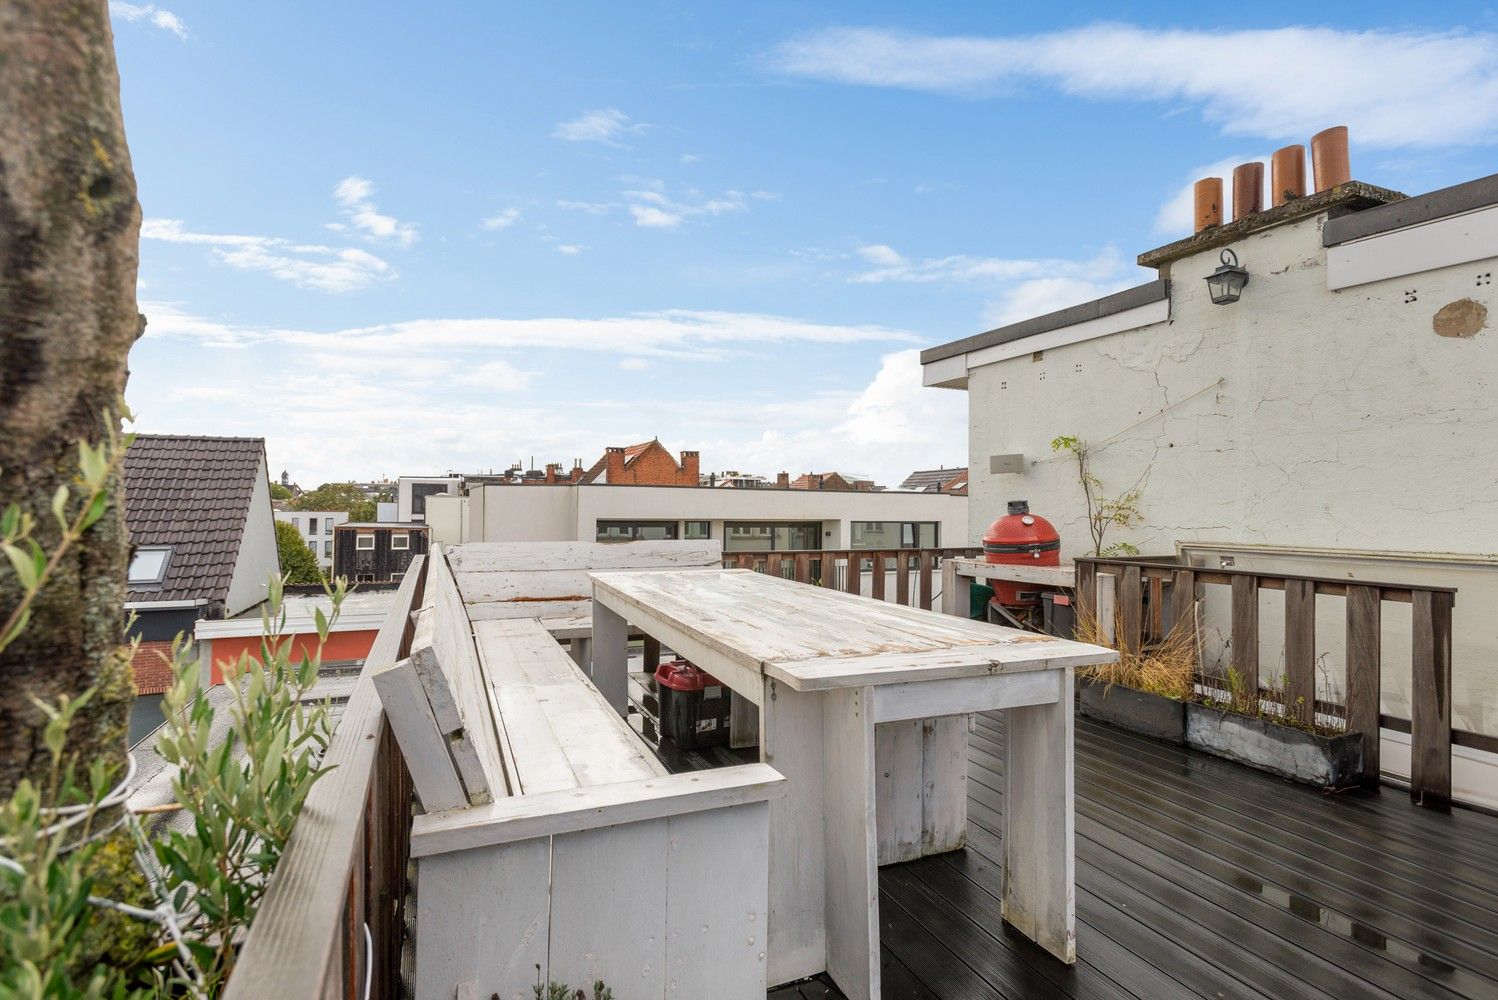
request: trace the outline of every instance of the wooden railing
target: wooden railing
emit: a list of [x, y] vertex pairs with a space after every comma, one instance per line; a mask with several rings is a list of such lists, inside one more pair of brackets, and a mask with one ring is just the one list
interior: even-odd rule
[[[1343, 719], [1348, 730], [1363, 733], [1365, 770], [1371, 782], [1378, 782], [1380, 725], [1411, 734], [1410, 796], [1418, 803], [1439, 808], [1448, 807], [1451, 793], [1451, 749], [1453, 742], [1498, 750], [1498, 739], [1451, 729], [1452, 615], [1456, 589], [1450, 588], [1282, 574], [1227, 567], [1211, 569], [1183, 564], [1171, 557], [1085, 558], [1076, 559], [1076, 600], [1079, 619], [1106, 622], [1121, 650], [1137, 651], [1163, 639], [1180, 621], [1189, 620], [1194, 629], [1197, 587], [1217, 585], [1231, 588], [1231, 649], [1236, 685], [1223, 676], [1204, 673], [1197, 681], [1220, 690], [1240, 689], [1253, 712], [1267, 704], [1301, 724], [1313, 724], [1318, 714]], [[1385, 602], [1408, 603], [1412, 609], [1411, 719], [1381, 714], [1382, 607]], [[1346, 623], [1345, 705], [1316, 698], [1316, 596], [1343, 597]], [[1259, 631], [1259, 592], [1283, 591], [1285, 628], [1283, 684], [1266, 688], [1260, 669]]]
[[266, 997], [330, 1000], [392, 1000], [400, 994], [399, 974], [412, 801], [410, 780], [373, 686], [371, 671], [405, 656], [410, 638], [410, 612], [420, 604], [426, 557], [416, 556], [373, 645], [321, 764], [328, 772], [312, 788], [243, 946], [224, 996], [226, 1000], [259, 1000]]
[[795, 581], [927, 609], [933, 609], [941, 560], [952, 557], [969, 557], [981, 554], [981, 547], [877, 550], [829, 550], [782, 552], [737, 552], [724, 554], [724, 567], [745, 568]]

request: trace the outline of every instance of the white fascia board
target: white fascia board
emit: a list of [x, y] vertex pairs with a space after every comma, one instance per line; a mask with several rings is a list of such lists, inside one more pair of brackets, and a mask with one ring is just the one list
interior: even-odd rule
[[967, 376], [967, 354], [959, 354], [923, 365], [923, 386], [965, 389]]
[[[196, 639], [203, 640], [218, 638], [259, 636], [263, 634], [263, 624], [258, 616], [254, 618], [233, 619], [197, 622], [195, 633]], [[330, 632], [365, 631], [377, 631], [383, 624], [385, 615], [371, 614], [341, 616], [330, 628]], [[288, 619], [282, 633], [286, 635], [292, 635], [316, 632], [316, 624], [313, 618]]]
[[181, 600], [147, 601], [128, 601], [124, 603], [125, 610], [136, 611], [185, 610], [205, 606], [210, 602], [206, 599], [185, 599]]
[[1478, 210], [1364, 238], [1327, 248], [1327, 283], [1330, 291], [1471, 262], [1498, 258], [1498, 206], [1489, 206]]
[[1170, 318], [1170, 300], [1166, 298], [1116, 313], [971, 352], [965, 355], [965, 368], [969, 370], [1041, 351], [1083, 342], [1165, 322]]

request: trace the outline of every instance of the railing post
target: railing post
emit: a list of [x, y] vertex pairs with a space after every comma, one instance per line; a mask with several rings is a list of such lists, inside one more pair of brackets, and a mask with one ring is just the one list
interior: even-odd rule
[[962, 599], [965, 595], [959, 595], [958, 579], [955, 562], [949, 558], [944, 558], [941, 565], [942, 579], [942, 601], [944, 613], [950, 614], [965, 618], [969, 616], [970, 610]]
[[1451, 622], [1453, 595], [1445, 592], [1415, 590], [1412, 595], [1413, 625], [1411, 731], [1411, 799], [1418, 804], [1439, 809], [1449, 809], [1451, 790]]
[[1347, 730], [1363, 734], [1364, 785], [1375, 788], [1380, 779], [1381, 645], [1381, 594], [1379, 588], [1348, 585], [1346, 599], [1346, 644]]
[[821, 585], [825, 588], [836, 589], [837, 552], [825, 550], [821, 553], [820, 563], [821, 567]]
[[1148, 576], [1147, 586], [1149, 595], [1149, 612], [1147, 626], [1147, 639], [1152, 642], [1161, 640], [1164, 636], [1164, 596], [1164, 581], [1160, 576]]
[[794, 578], [796, 582], [806, 584], [810, 583], [810, 570], [811, 552], [802, 552], [794, 555]]
[[1098, 637], [1104, 646], [1115, 647], [1118, 640], [1117, 587], [1117, 576], [1112, 573], [1096, 573], [1095, 591]]
[[1315, 584], [1310, 580], [1286, 579], [1285, 584], [1285, 647], [1286, 673], [1285, 708], [1290, 717], [1305, 725], [1313, 725], [1315, 720]]
[[1259, 619], [1258, 576], [1248, 574], [1232, 576], [1231, 591], [1231, 636], [1233, 668], [1240, 676], [1245, 704], [1238, 707], [1255, 716], [1259, 710]]
[[919, 607], [928, 610], [933, 610], [933, 557], [930, 550], [921, 550], [918, 559], [918, 597]]
[[1090, 621], [1100, 625], [1097, 614], [1097, 596], [1096, 592], [1097, 570], [1096, 565], [1090, 562], [1074, 562], [1074, 594], [1073, 599], [1077, 621], [1079, 625]]
[[643, 639], [643, 656], [645, 671], [652, 674], [660, 664], [661, 656], [661, 645], [659, 640], [646, 635]]
[[848, 550], [847, 555], [847, 568], [845, 576], [845, 591], [850, 594], [861, 595], [861, 551]]
[[765, 574], [776, 577], [782, 577], [782, 570], [783, 556], [779, 553], [772, 553], [766, 556], [766, 563]]
[[1196, 590], [1195, 572], [1190, 568], [1174, 571], [1172, 575], [1172, 633], [1179, 632], [1190, 637], [1194, 657], [1196, 646], [1196, 624], [1195, 620]]
[[1137, 654], [1142, 650], [1143, 609], [1142, 571], [1138, 565], [1124, 563], [1116, 567], [1118, 571], [1118, 600], [1120, 611], [1121, 634], [1119, 638], [1119, 650], [1127, 654]]
[[871, 597], [876, 600], [884, 601], [885, 597], [886, 582], [885, 577], [885, 552], [876, 552], [870, 554], [871, 566]]
[[908, 606], [910, 602], [910, 565], [909, 552], [902, 550], [896, 553], [896, 602], [902, 606]]

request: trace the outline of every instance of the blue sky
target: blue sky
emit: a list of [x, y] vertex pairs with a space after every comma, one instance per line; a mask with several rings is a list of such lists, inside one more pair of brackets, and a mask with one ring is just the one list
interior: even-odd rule
[[327, 480], [594, 460], [605, 446], [658, 437], [671, 449], [699, 448], [704, 468], [793, 473], [838, 468], [897, 482], [908, 469], [966, 461], [966, 395], [920, 388], [915, 350], [1148, 280], [1133, 256], [1185, 234], [1188, 183], [1337, 123], [1351, 126], [1353, 176], [1414, 194], [1492, 172], [1498, 133], [1498, 12], [1493, 8], [1361, 4], [1338, 20], [1307, 22], [1304, 5], [1004, 5], [215, 3], [169, 0], [163, 5], [112, 3], [127, 125], [144, 214], [140, 296], [149, 331], [132, 353], [129, 397], [143, 431], [266, 436], [271, 464], [309, 486]]

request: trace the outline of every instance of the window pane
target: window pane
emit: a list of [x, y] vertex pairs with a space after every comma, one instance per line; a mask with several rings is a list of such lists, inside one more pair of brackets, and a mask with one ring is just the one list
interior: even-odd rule
[[620, 542], [644, 540], [658, 541], [663, 540], [674, 540], [678, 538], [678, 523], [673, 521], [646, 522], [606, 521], [599, 520], [596, 526], [596, 540], [600, 542]]
[[772, 539], [767, 525], [730, 523], [725, 525], [724, 550], [732, 552], [770, 551], [772, 544]]
[[901, 522], [885, 521], [876, 522], [851, 522], [851, 549], [891, 549], [900, 547], [901, 529]]
[[154, 582], [161, 579], [170, 552], [170, 548], [150, 548], [137, 550], [131, 562], [128, 572], [128, 582]]
[[308, 533], [309, 535], [317, 533], [318, 523], [318, 518], [314, 517], [308, 518]]
[[326, 557], [331, 557], [333, 553], [333, 542], [330, 540], [324, 542], [324, 550], [323, 555]]
[[917, 545], [921, 548], [934, 548], [939, 546], [939, 525], [935, 522], [921, 522], [916, 525], [917, 531]]
[[710, 536], [710, 521], [687, 521], [685, 524], [685, 533], [684, 537], [689, 540], [695, 540], [708, 539]]

